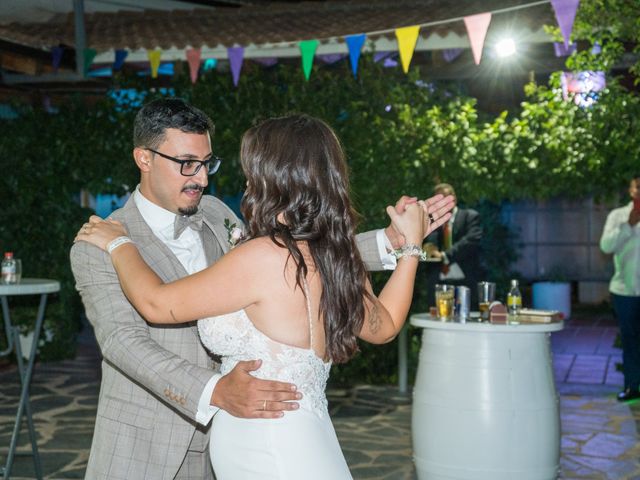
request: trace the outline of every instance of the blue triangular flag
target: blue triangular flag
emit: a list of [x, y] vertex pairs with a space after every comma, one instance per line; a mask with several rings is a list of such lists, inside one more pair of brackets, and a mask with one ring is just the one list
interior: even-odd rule
[[129, 53], [125, 50], [123, 49], [119, 49], [115, 51], [115, 59], [113, 65], [113, 70], [119, 70], [121, 69], [128, 54]]
[[352, 70], [354, 77], [357, 75], [358, 64], [362, 48], [364, 44], [366, 38], [366, 34], [359, 34], [355, 35], [351, 35], [344, 38], [346, 42], [349, 50], [350, 59]]

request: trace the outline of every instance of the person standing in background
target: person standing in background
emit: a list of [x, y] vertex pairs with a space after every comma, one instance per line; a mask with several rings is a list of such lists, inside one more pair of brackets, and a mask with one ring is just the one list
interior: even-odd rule
[[446, 183], [440, 183], [434, 187], [434, 194], [452, 195], [456, 203], [449, 221], [426, 238], [425, 243], [431, 244], [431, 248], [427, 248], [430, 257], [442, 260], [439, 268], [433, 264], [427, 265], [427, 287], [432, 302], [436, 283], [443, 283], [466, 286], [470, 289], [472, 310], [478, 305], [477, 283], [483, 280], [483, 271], [480, 261], [480, 244], [483, 233], [479, 214], [476, 210], [459, 208], [457, 204], [457, 198], [453, 187]]
[[600, 242], [600, 248], [604, 253], [613, 254], [615, 272], [609, 286], [613, 306], [619, 325], [622, 344], [623, 360], [624, 390], [617, 395], [618, 401], [627, 401], [640, 398], [640, 171], [630, 179], [629, 193], [632, 201], [625, 206], [612, 210], [608, 215]]

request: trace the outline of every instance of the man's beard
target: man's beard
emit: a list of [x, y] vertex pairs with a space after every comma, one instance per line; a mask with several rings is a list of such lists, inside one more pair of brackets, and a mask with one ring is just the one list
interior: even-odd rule
[[[199, 203], [202, 197], [201, 195], [195, 205], [190, 206], [183, 208], [178, 208], [178, 212], [182, 215], [186, 216], [190, 216], [194, 214], [198, 211], [199, 207]], [[196, 184], [188, 184], [183, 187], [182, 191], [191, 190], [197, 190], [202, 194], [204, 188]]]

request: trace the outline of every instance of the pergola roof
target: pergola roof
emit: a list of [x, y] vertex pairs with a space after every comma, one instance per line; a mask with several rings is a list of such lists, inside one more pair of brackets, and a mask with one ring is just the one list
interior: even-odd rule
[[[529, 3], [521, 0], [464, 0], [458, 1], [426, 0], [347, 0], [337, 1], [286, 3], [270, 3], [266, 6], [254, 5], [237, 8], [216, 8], [184, 10], [153, 10], [85, 13], [86, 46], [97, 51], [96, 63], [112, 61], [115, 49], [127, 49], [130, 53], [127, 61], [146, 60], [146, 50], [161, 49], [163, 60], [184, 59], [185, 48], [201, 48], [203, 57], [226, 58], [226, 48], [234, 46], [245, 46], [245, 57], [299, 56], [298, 41], [316, 39], [321, 41], [317, 53], [347, 53], [343, 38], [349, 34], [367, 33], [376, 50], [393, 50], [397, 48], [393, 30], [398, 27], [427, 24], [438, 21], [455, 20], [422, 28], [416, 50], [434, 50], [450, 48], [469, 48], [469, 43], [462, 17]], [[0, 41], [46, 51], [57, 45], [75, 47], [73, 14], [57, 14], [46, 23], [34, 22], [15, 22], [0, 26]], [[488, 38], [507, 29], [531, 43], [552, 41], [542, 30], [542, 25], [556, 23], [550, 3], [544, 3], [530, 8], [493, 15]]]

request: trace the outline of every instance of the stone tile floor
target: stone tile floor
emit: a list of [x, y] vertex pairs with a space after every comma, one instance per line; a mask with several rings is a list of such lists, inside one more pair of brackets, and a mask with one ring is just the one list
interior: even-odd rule
[[[615, 401], [615, 394], [622, 386], [622, 375], [615, 369], [620, 360], [620, 351], [612, 346], [618, 329], [613, 319], [609, 314], [593, 315], [574, 314], [575, 318], [568, 322], [565, 329], [552, 335], [552, 346], [557, 389], [560, 396], [562, 436], [561, 453], [561, 479], [624, 480], [640, 480], [640, 403], [622, 404]], [[45, 477], [50, 480], [83, 478], [91, 440], [99, 385], [99, 355], [89, 329], [81, 339], [78, 357], [74, 360], [36, 365], [31, 391], [34, 416]], [[395, 387], [362, 385], [349, 389], [331, 389], [328, 393], [333, 420], [345, 454], [355, 479], [412, 480], [416, 478], [412, 462], [411, 433], [411, 396], [400, 395]], [[19, 387], [15, 370], [4, 368], [0, 373], [0, 462], [4, 463], [16, 410]], [[12, 478], [18, 480], [34, 478], [31, 456], [22, 455], [16, 457]], [[23, 432], [20, 441], [20, 451], [29, 451], [27, 435]]]

